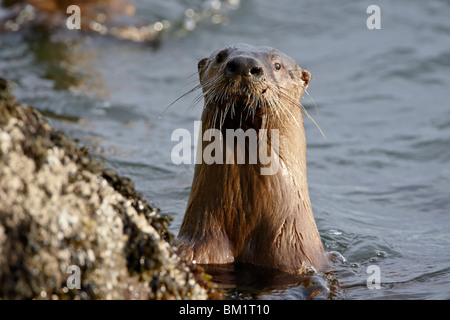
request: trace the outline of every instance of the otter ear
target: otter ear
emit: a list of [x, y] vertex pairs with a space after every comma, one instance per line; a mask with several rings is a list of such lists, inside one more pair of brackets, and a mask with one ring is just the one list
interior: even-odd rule
[[309, 84], [311, 80], [311, 76], [310, 72], [307, 71], [302, 69], [301, 72], [301, 77], [299, 77], [303, 80], [304, 84], [304, 88], [306, 89], [306, 88]]
[[198, 63], [198, 71], [201, 72], [204, 68], [205, 65], [207, 61], [207, 58], [205, 58], [201, 59]]

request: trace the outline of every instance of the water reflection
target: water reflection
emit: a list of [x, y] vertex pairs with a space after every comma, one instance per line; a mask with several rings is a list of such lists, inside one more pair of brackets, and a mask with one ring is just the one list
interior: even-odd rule
[[328, 273], [322, 274], [314, 272], [298, 275], [286, 273], [281, 271], [245, 263], [233, 263], [229, 264], [202, 265], [205, 269], [207, 273], [211, 275], [213, 280], [219, 287], [227, 292], [227, 296], [231, 299], [293, 299], [297, 300], [312, 299], [332, 299], [341, 298], [343, 294], [339, 288], [339, 284], [332, 273]]

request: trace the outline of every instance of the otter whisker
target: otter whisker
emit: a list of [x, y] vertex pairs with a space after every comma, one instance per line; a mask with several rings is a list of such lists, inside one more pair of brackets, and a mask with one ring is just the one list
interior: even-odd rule
[[[278, 102], [279, 107], [280, 105], [280, 109], [288, 119], [288, 114], [287, 116], [286, 112], [289, 113], [289, 114], [297, 125], [298, 126], [300, 127], [300, 125], [295, 117], [291, 112], [282, 102]], [[283, 123], [285, 122], [280, 121]]]
[[210, 128], [215, 128], [216, 126], [217, 118], [219, 111], [218, 109], [215, 109], [215, 112], [213, 118], [213, 122], [210, 126]]
[[[219, 81], [219, 77], [217, 77], [207, 81], [206, 83], [197, 85], [180, 96], [167, 106], [162, 112], [159, 116], [159, 118], [163, 118], [162, 117], [168, 109], [172, 106], [177, 102], [188, 95], [204, 87], [208, 87], [209, 86], [213, 89], [215, 82]], [[197, 104], [201, 99], [204, 95], [204, 94], [200, 93], [194, 100], [188, 108], [188, 110]], [[190, 78], [198, 74], [197, 72], [188, 76], [188, 78]], [[198, 81], [199, 80], [195, 80], [188, 82], [190, 83]]]
[[[200, 89], [205, 88], [209, 86], [212, 90], [214, 86], [214, 83], [218, 80], [213, 78], [202, 85], [203, 84], [199, 84], [195, 86], [194, 87], [183, 94], [176, 99], [165, 108], [159, 116], [159, 118], [163, 118], [162, 117], [165, 113], [171, 107], [177, 102], [188, 95]], [[191, 103], [187, 109], [189, 110], [191, 108], [198, 104], [205, 95], [205, 93], [200, 93]], [[196, 75], [196, 73], [189, 76], [190, 77]], [[199, 80], [194, 80], [197, 81]]]
[[204, 97], [203, 93], [199, 93], [191, 103], [187, 109], [188, 110], [196, 106]]
[[162, 117], [169, 108], [181, 99], [185, 97], [195, 91], [202, 88], [203, 87], [199, 84], [187, 92], [183, 94], [166, 107], [163, 111], [159, 116], [159, 118], [163, 118]]
[[303, 91], [306, 93], [313, 103], [314, 107], [316, 111], [316, 112], [317, 117], [319, 112], [315, 102], [311, 95], [310, 95], [306, 89]]
[[222, 120], [221, 126], [223, 126], [224, 123], [226, 119], [226, 117], [230, 108], [230, 104], [227, 104], [225, 109], [224, 116]]
[[319, 130], [324, 138], [326, 139], [326, 137], [322, 130], [315, 120], [310, 116], [306, 109], [301, 103], [300, 101], [297, 101], [293, 99], [281, 88], [280, 87], [280, 92], [286, 100], [290, 101], [293, 104], [301, 108], [303, 111], [307, 116], [315, 125]]
[[327, 139], [325, 135], [319, 126], [316, 122], [308, 113], [303, 106], [303, 105], [300, 104], [302, 107], [305, 113], [312, 122], [313, 120], [313, 122], [319, 130], [324, 138]]
[[280, 103], [280, 99], [274, 100], [276, 99], [273, 99], [269, 102], [271, 102], [270, 108], [272, 112], [271, 113], [271, 114], [276, 116], [281, 124], [284, 126], [285, 126], [284, 121], [282, 121], [279, 111], [280, 110], [287, 118], [287, 115], [284, 110], [284, 108], [281, 102]]

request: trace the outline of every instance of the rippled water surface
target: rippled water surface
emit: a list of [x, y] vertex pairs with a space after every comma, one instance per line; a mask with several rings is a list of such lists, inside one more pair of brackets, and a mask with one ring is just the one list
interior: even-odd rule
[[[337, 279], [340, 287], [337, 297], [349, 299], [450, 299], [450, 3], [446, 1], [379, 1], [381, 12], [381, 30], [369, 30], [366, 26], [368, 1], [205, 1], [135, 1], [137, 14], [126, 23], [136, 24], [160, 22], [165, 29], [157, 44], [139, 44], [93, 33], [81, 33], [55, 27], [48, 35], [30, 28], [0, 33], [0, 75], [16, 83], [14, 91], [20, 101], [30, 104], [44, 112], [54, 126], [62, 129], [106, 159], [106, 165], [133, 179], [138, 190], [165, 213], [174, 217], [172, 232], [178, 233], [188, 198], [193, 174], [193, 165], [174, 165], [169, 154], [176, 143], [171, 141], [171, 133], [177, 128], [188, 128], [193, 134], [193, 121], [200, 118], [202, 103], [189, 107], [196, 97], [194, 93], [179, 101], [158, 117], [170, 103], [197, 84], [196, 70], [197, 62], [215, 50], [231, 43], [241, 42], [275, 47], [292, 57], [314, 77], [302, 102], [326, 135], [326, 140], [311, 120], [305, 119], [308, 147], [308, 177], [311, 200], [318, 227], [325, 245], [337, 257], [330, 273]], [[275, 280], [261, 289], [253, 282], [244, 280], [250, 275], [238, 271], [234, 283], [239, 289], [229, 290], [233, 298], [296, 299], [312, 294], [294, 281]], [[366, 282], [370, 265], [378, 266], [381, 273], [381, 289], [368, 289]], [[313, 281], [326, 299], [328, 289], [335, 290], [325, 276], [313, 275]], [[5, 18], [11, 9], [2, 8], [0, 18]]]

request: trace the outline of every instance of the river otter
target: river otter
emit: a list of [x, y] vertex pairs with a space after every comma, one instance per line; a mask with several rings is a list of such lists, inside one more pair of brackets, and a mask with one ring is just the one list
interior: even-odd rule
[[[300, 100], [311, 79], [311, 73], [300, 68], [294, 60], [276, 49], [268, 47], [256, 47], [245, 44], [237, 44], [215, 52], [208, 58], [202, 59], [198, 64], [198, 72], [205, 102], [202, 118], [199, 151], [203, 153], [203, 159], [196, 164], [190, 197], [179, 234], [180, 245], [178, 253], [181, 257], [202, 264], [214, 264], [236, 262], [245, 262], [281, 270], [292, 273], [303, 273], [308, 266], [320, 269], [325, 266], [327, 260], [313, 215], [309, 197], [306, 170], [306, 143], [303, 122], [303, 111]], [[270, 148], [270, 152], [275, 153], [278, 167], [272, 174], [261, 174], [268, 165], [260, 160], [249, 164], [249, 153], [245, 158], [245, 163], [237, 163], [236, 154], [231, 161], [209, 163], [204, 155], [212, 133], [207, 129], [215, 129], [224, 134], [218, 138], [222, 150], [238, 151], [239, 147], [227, 141], [226, 130], [255, 130], [259, 149], [264, 141]], [[251, 140], [247, 139], [244, 147], [246, 151], [251, 150]]]

